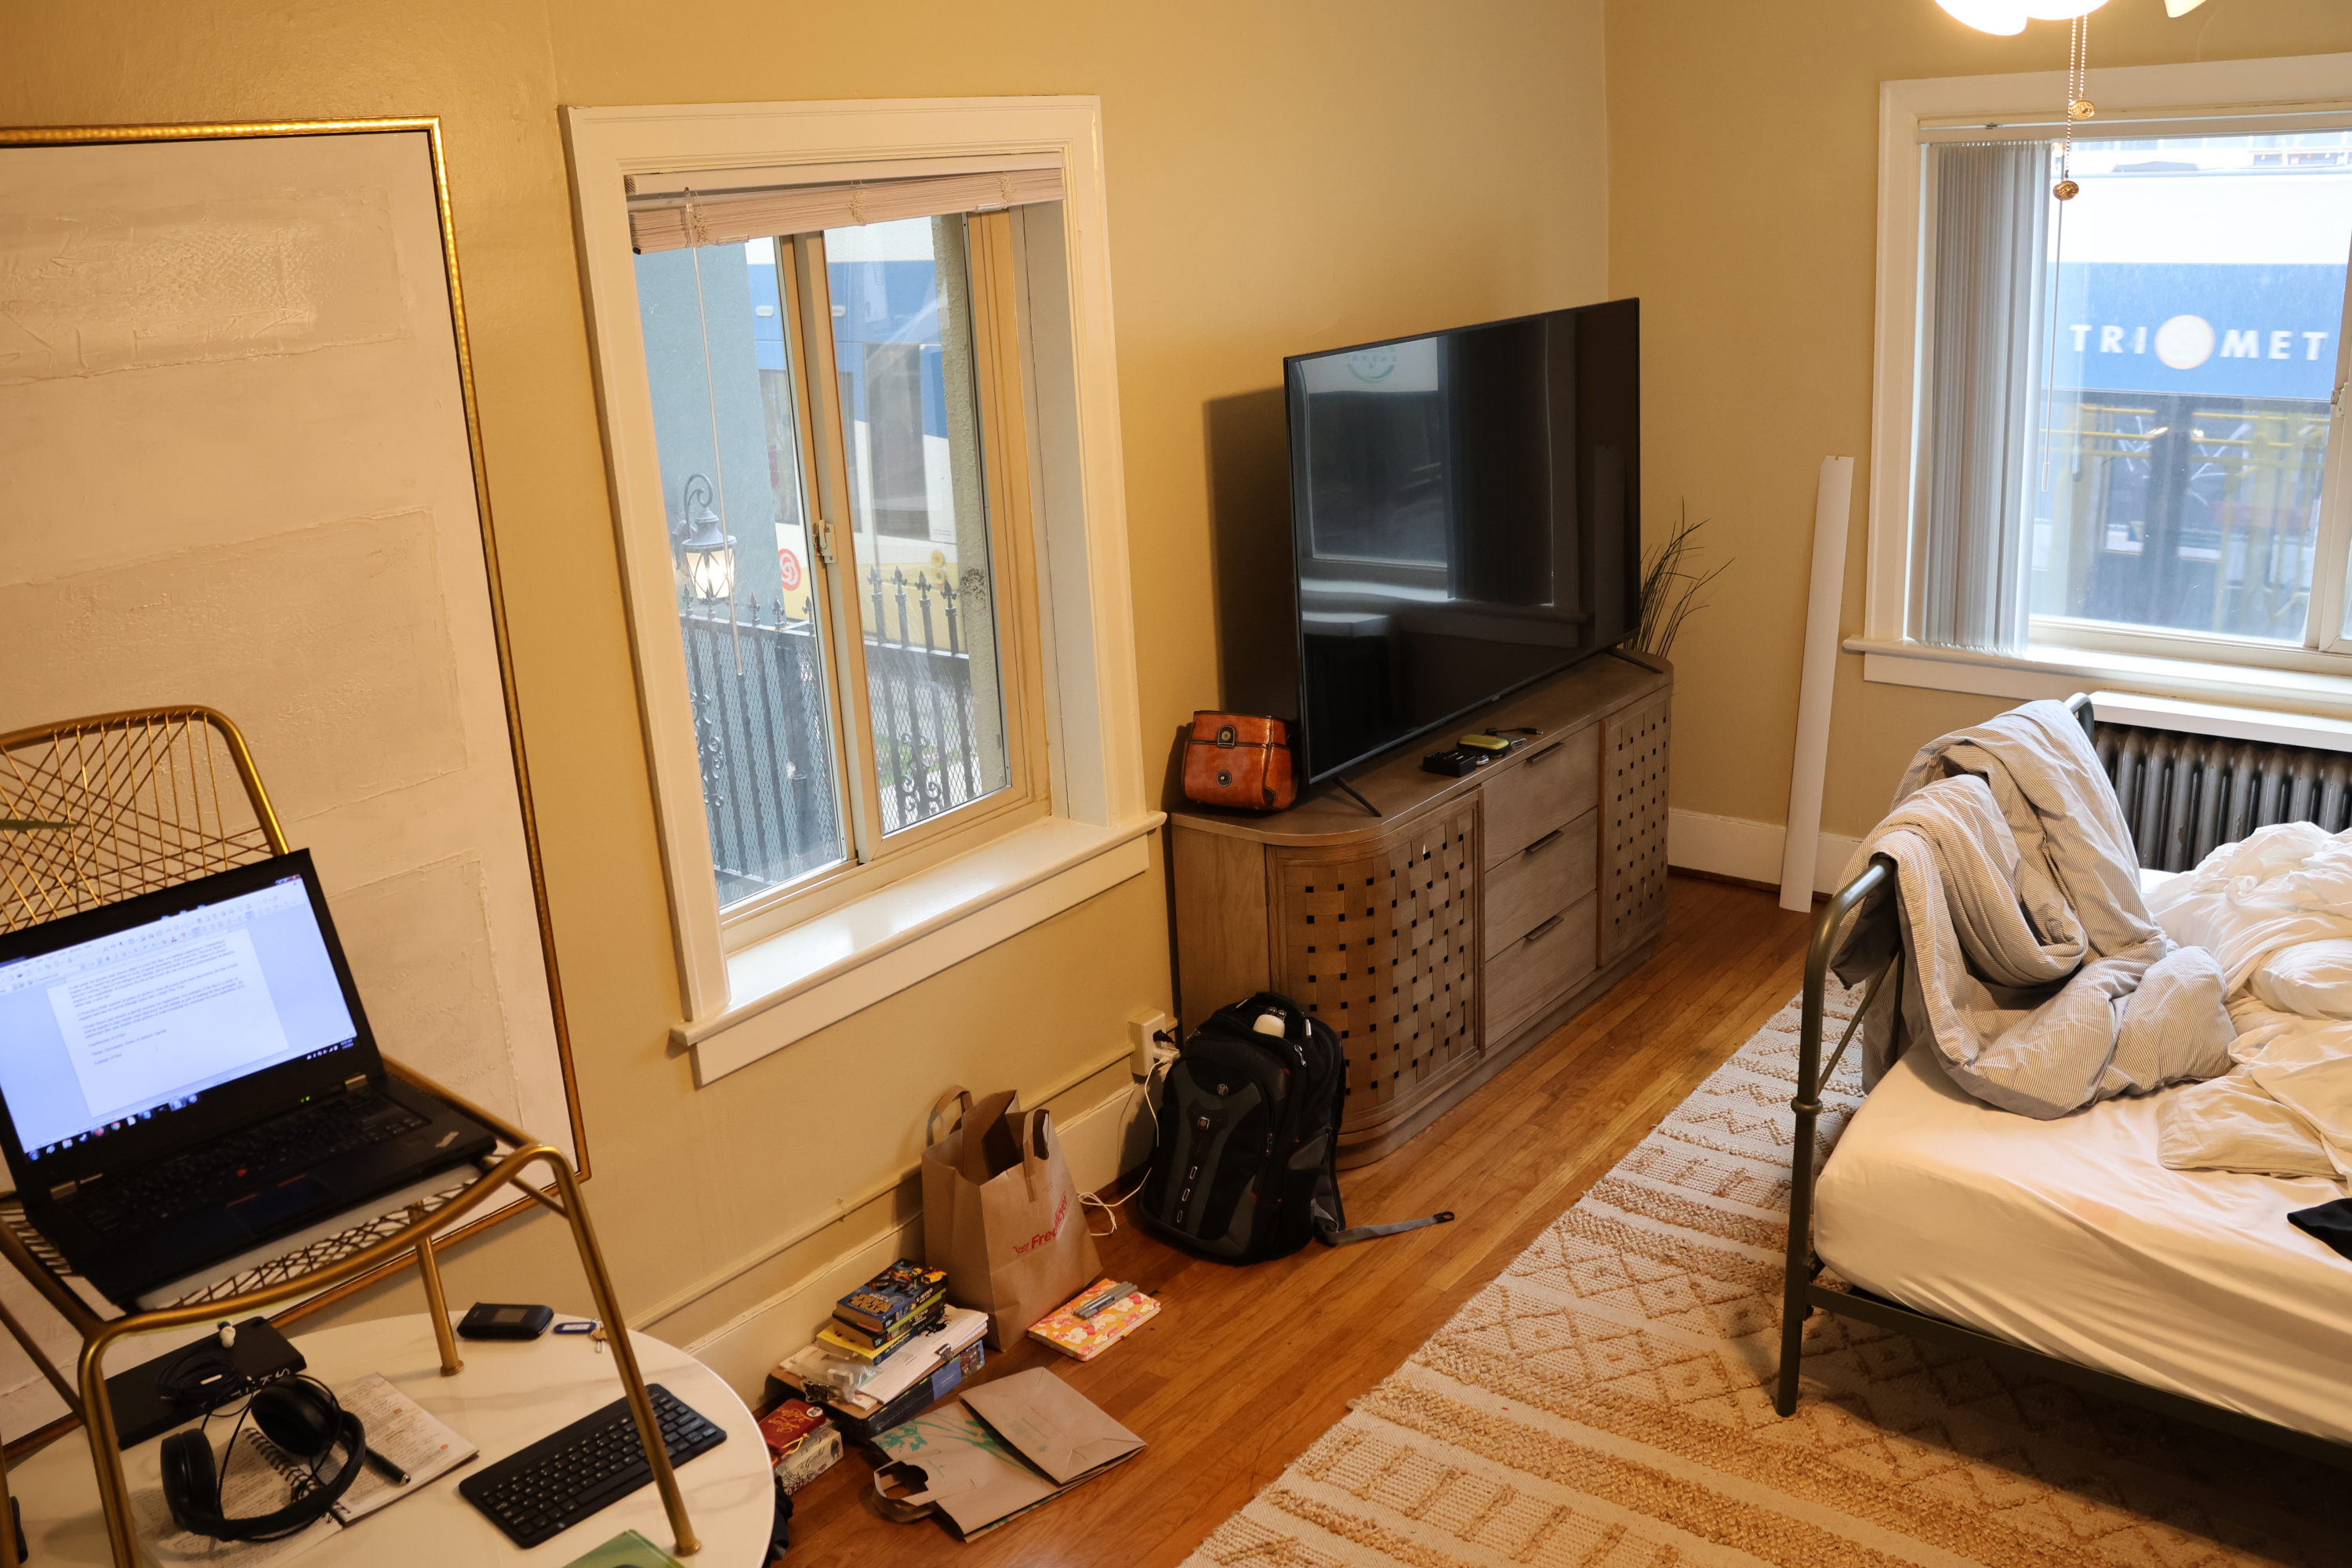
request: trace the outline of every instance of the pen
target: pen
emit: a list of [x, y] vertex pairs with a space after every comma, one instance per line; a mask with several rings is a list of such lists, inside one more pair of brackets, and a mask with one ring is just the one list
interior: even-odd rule
[[411, 1479], [408, 1473], [372, 1447], [362, 1446], [362, 1454], [368, 1464], [391, 1481], [399, 1486], [409, 1485]]
[[1120, 1299], [1137, 1290], [1138, 1287], [1130, 1282], [1120, 1282], [1103, 1292], [1072, 1308], [1073, 1315], [1080, 1319], [1089, 1319]]

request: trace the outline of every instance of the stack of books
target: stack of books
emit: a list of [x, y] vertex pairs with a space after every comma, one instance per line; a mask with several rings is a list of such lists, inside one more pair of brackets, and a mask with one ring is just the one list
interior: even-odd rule
[[787, 1493], [794, 1492], [830, 1468], [842, 1455], [842, 1436], [824, 1408], [793, 1397], [783, 1401], [759, 1420], [760, 1430], [771, 1457], [772, 1468]]
[[772, 1374], [799, 1399], [826, 1407], [828, 1416], [846, 1436], [865, 1442], [922, 1412], [949, 1394], [985, 1365], [984, 1332], [990, 1319], [986, 1312], [945, 1306], [941, 1326], [915, 1335], [878, 1366], [842, 1356], [822, 1340], [776, 1364]]
[[943, 1270], [931, 1269], [904, 1258], [838, 1300], [830, 1321], [818, 1335], [820, 1344], [868, 1363], [879, 1363], [908, 1342], [915, 1334], [938, 1328], [943, 1316], [947, 1277]]

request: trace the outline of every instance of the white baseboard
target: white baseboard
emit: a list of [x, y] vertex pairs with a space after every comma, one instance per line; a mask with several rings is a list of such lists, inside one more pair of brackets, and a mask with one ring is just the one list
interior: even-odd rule
[[[1779, 887], [1785, 832], [1783, 826], [1674, 809], [1669, 814], [1669, 863], [1673, 866]], [[1825, 833], [1818, 837], [1813, 889], [1822, 892], [1832, 891], [1840, 883], [1845, 866], [1861, 841], [1855, 838]]]
[[[922, 1215], [919, 1210], [829, 1260], [793, 1283], [684, 1347], [750, 1403], [761, 1396], [768, 1370], [778, 1361], [809, 1344], [839, 1298], [898, 1258], [922, 1256]], [[1082, 1192], [1110, 1186], [1119, 1172], [1141, 1162], [1135, 1142], [1148, 1150], [1150, 1132], [1139, 1111], [1141, 1094], [1123, 1089], [1055, 1127], [1074, 1179]], [[1098, 1211], [1087, 1210], [1087, 1217], [1095, 1222]]]
[[1114, 1185], [1120, 1173], [1136, 1168], [1149, 1158], [1152, 1136], [1141, 1089], [1130, 1086], [1073, 1117], [1066, 1124], [1056, 1122], [1056, 1130], [1074, 1178], [1082, 1191], [1093, 1192]]

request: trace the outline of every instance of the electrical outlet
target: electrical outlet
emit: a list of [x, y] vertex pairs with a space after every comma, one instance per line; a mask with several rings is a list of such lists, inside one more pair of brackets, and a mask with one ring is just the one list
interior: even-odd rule
[[1172, 1033], [1168, 1014], [1157, 1009], [1139, 1008], [1129, 1015], [1127, 1026], [1130, 1041], [1130, 1064], [1132, 1076], [1139, 1081], [1146, 1079], [1162, 1055], [1171, 1053], [1173, 1048], [1154, 1040], [1160, 1033]]

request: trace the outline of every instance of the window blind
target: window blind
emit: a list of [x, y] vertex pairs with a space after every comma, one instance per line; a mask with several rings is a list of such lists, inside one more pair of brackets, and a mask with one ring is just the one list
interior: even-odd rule
[[960, 212], [988, 211], [1064, 199], [1064, 184], [1060, 168], [1024, 168], [894, 179], [794, 184], [702, 195], [692, 192], [632, 199], [629, 213], [634, 249], [642, 254]]
[[1927, 149], [1933, 192], [1933, 268], [1924, 300], [1927, 314], [1923, 369], [1914, 588], [1917, 637], [1930, 645], [2021, 652], [2026, 643], [2025, 542], [2037, 423], [2038, 358], [2046, 332], [2051, 163], [2048, 142], [1936, 143]]

